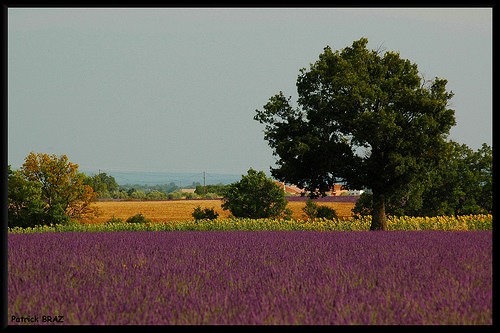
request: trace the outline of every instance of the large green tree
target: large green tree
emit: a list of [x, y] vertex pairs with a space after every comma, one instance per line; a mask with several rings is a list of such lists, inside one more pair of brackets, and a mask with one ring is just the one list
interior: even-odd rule
[[293, 183], [318, 195], [324, 195], [336, 182], [345, 181], [348, 189], [370, 188], [373, 193], [372, 221], [371, 230], [387, 230], [385, 205], [393, 196], [400, 197], [421, 180], [426, 171], [436, 167], [446, 146], [446, 138], [455, 122], [454, 111], [448, 108], [448, 103], [454, 94], [446, 91], [447, 80], [438, 78], [428, 81], [421, 79], [416, 65], [395, 52], [382, 52], [367, 49], [368, 39], [362, 38], [350, 46], [334, 52], [328, 45], [314, 64], [310, 64], [309, 70], [301, 69], [297, 82], [299, 108], [294, 108], [282, 92], [272, 97], [262, 110], [257, 110], [254, 119], [266, 125], [264, 137], [279, 158], [276, 168], [271, 169], [272, 175], [279, 180]]

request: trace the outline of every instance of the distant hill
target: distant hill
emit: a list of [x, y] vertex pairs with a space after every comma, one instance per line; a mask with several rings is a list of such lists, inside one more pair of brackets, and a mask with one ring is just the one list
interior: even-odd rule
[[[169, 172], [149, 172], [127, 171], [101, 170], [101, 173], [105, 173], [115, 178], [116, 182], [120, 185], [124, 185], [128, 184], [132, 185], [136, 184], [145, 185], [158, 185], [169, 184], [173, 182], [179, 187], [182, 181], [182, 187], [192, 185], [193, 182], [199, 182], [202, 186], [204, 181], [203, 176], [203, 172], [197, 173]], [[205, 174], [206, 185], [215, 185], [221, 183], [225, 185], [241, 180], [241, 175], [229, 174], [224, 174], [208, 173]], [[98, 173], [94, 170], [90, 171], [81, 169], [83, 170], [79, 170], [89, 176]]]

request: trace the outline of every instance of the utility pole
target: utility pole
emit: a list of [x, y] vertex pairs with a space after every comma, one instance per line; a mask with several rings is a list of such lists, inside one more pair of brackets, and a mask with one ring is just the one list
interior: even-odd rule
[[204, 196], [206, 196], [206, 178], [205, 171], [203, 172], [204, 180]]

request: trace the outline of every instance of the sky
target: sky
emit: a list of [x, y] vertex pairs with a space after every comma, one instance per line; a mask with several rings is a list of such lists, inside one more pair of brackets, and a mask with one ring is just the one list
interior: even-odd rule
[[369, 40], [368, 47], [400, 52], [401, 57], [417, 64], [420, 72], [427, 78], [441, 77], [448, 80], [447, 89], [455, 93], [450, 105], [455, 111], [457, 125], [451, 130], [449, 138], [477, 150], [483, 142], [492, 145], [492, 8], [484, 8], [208, 8], [8, 8], [8, 163], [15, 169], [19, 168], [31, 151], [68, 156], [69, 161], [79, 165], [81, 171], [118, 171], [246, 174], [249, 167], [269, 173], [276, 160], [263, 137], [264, 126], [253, 119], [256, 108], [261, 110], [270, 98], [281, 91], [297, 105], [296, 79], [301, 69], [316, 61], [327, 45], [338, 51], [364, 36]]

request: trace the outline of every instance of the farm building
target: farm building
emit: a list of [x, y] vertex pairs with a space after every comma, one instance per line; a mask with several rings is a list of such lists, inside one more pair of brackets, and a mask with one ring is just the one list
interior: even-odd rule
[[[298, 188], [296, 185], [288, 185], [274, 180], [274, 181], [282, 190], [284, 187], [284, 191], [288, 194], [293, 195], [300, 195], [303, 193], [309, 193], [303, 189]], [[344, 189], [342, 189], [342, 185], [340, 184], [335, 184], [331, 191], [327, 192], [328, 197], [329, 196], [338, 196], [342, 194], [342, 193], [349, 192], [348, 194], [351, 195], [361, 195], [359, 194], [350, 194], [356, 192], [361, 192], [362, 194], [362, 191], [348, 191]]]
[[289, 194], [294, 195], [299, 195], [303, 193], [307, 193], [305, 190], [301, 189], [294, 185], [287, 185], [284, 183], [279, 182], [275, 180], [274, 181], [282, 190], [284, 187], [284, 191]]

